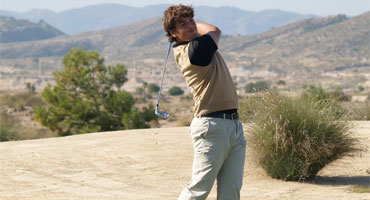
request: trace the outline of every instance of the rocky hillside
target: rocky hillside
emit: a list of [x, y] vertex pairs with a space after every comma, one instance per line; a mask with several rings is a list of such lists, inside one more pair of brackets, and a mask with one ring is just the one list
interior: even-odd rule
[[[38, 21], [42, 19], [68, 34], [72, 35], [90, 31], [94, 31], [121, 26], [148, 19], [154, 17], [161, 17], [164, 11], [170, 4], [165, 4], [153, 5], [142, 7], [134, 7], [118, 4], [101, 4], [72, 9], [57, 13], [49, 10], [44, 10], [36, 9], [20, 13], [0, 10], [3, 15], [27, 19], [34, 21]], [[234, 35], [239, 35], [256, 34], [264, 32], [274, 27], [278, 27], [289, 23], [295, 21], [312, 17], [314, 15], [306, 15], [278, 10], [265, 10], [258, 12], [251, 12], [232, 7], [225, 6], [221, 7], [195, 6], [196, 18], [210, 23], [215, 24], [224, 30], [223, 34]]]
[[42, 40], [55, 37], [57, 36], [64, 35], [64, 33], [41, 20], [37, 23], [34, 23], [27, 20], [21, 19], [18, 20], [12, 17], [0, 16], [0, 43], [18, 42], [25, 41]]
[[[219, 48], [225, 59], [236, 82], [240, 86], [252, 81], [265, 80], [272, 83], [277, 80], [285, 80], [288, 86], [300, 88], [302, 84], [319, 83], [333, 87], [338, 86], [345, 88], [356, 88], [360, 85], [370, 89], [370, 63], [369, 48], [370, 36], [369, 25], [370, 11], [356, 17], [348, 18], [343, 15], [337, 15], [303, 20], [272, 29], [266, 33], [250, 36], [223, 36], [220, 43]], [[60, 62], [61, 57], [72, 48], [85, 48], [89, 50], [98, 50], [108, 63], [123, 63], [129, 68], [129, 78], [136, 77], [149, 82], [159, 74], [163, 61], [167, 45], [167, 41], [164, 35], [160, 16], [136, 23], [115, 28], [85, 33], [73, 36], [65, 36], [39, 41], [3, 44], [1, 49], [2, 63], [11, 66], [33, 58], [54, 59], [54, 63]], [[166, 84], [178, 83], [181, 75], [175, 65], [172, 57], [170, 57]], [[57, 64], [49, 64], [43, 68], [53, 67]]]

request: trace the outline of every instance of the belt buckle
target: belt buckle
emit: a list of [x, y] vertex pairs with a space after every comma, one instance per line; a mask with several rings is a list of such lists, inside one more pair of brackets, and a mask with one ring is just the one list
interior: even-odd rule
[[234, 120], [234, 114], [236, 117], [237, 113], [231, 113], [231, 120]]

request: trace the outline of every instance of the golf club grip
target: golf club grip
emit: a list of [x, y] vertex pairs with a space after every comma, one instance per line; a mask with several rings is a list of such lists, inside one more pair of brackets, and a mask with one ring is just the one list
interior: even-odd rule
[[167, 62], [168, 58], [171, 48], [171, 41], [168, 46], [168, 48], [165, 58], [164, 67], [163, 65], [162, 75], [161, 79], [160, 86], [158, 93], [157, 102], [157, 108], [159, 105], [160, 96], [161, 92], [163, 83], [164, 76], [166, 69]]

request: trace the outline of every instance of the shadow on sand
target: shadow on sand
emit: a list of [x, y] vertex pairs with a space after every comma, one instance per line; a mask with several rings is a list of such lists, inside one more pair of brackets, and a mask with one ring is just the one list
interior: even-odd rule
[[311, 181], [310, 181], [305, 182], [311, 184], [324, 185], [330, 185], [334, 186], [347, 185], [355, 185], [366, 186], [370, 187], [370, 176], [354, 176], [350, 177], [342, 176], [331, 176], [333, 177], [325, 176], [317, 176]]

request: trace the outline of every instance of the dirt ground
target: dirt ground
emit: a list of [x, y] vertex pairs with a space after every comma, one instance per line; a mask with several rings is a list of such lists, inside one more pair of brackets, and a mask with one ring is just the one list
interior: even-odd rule
[[[0, 199], [5, 200], [21, 199], [28, 200], [119, 200], [167, 200], [176, 199], [182, 189], [190, 179], [193, 151], [187, 126], [178, 128], [169, 128], [122, 131], [88, 134], [59, 138], [54, 138], [0, 143]], [[345, 157], [330, 164], [320, 172], [314, 181], [302, 183], [294, 182], [286, 182], [268, 177], [261, 168], [256, 165], [248, 147], [245, 168], [244, 183], [241, 193], [241, 199], [255, 200], [292, 199], [306, 200], [311, 199], [340, 200], [361, 200], [370, 199], [370, 193], [358, 193], [351, 190], [357, 185], [370, 187], [370, 122], [354, 122], [353, 134], [360, 139], [360, 145], [365, 151], [358, 153], [353, 157]], [[216, 200], [216, 187], [214, 187], [208, 199]], [[248, 128], [244, 131], [248, 133]]]

